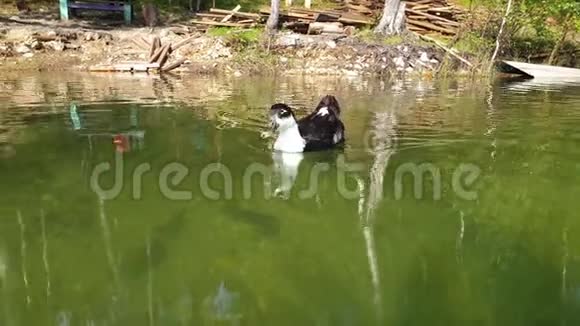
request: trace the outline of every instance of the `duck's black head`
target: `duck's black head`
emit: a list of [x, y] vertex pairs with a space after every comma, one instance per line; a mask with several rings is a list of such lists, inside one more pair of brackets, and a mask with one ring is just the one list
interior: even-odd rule
[[340, 111], [341, 113], [340, 107], [338, 101], [334, 96], [330, 95], [325, 95], [321, 100], [316, 108], [316, 112], [317, 111], [325, 107], [334, 112], [334, 113], [338, 118], [340, 115]]
[[282, 103], [278, 103], [271, 106], [270, 111], [270, 117], [272, 126], [274, 129], [283, 127], [291, 124], [295, 124], [296, 122], [293, 111], [288, 105]]

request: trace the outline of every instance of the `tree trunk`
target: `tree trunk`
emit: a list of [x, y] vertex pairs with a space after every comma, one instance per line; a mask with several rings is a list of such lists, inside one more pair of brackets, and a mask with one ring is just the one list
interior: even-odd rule
[[280, 0], [271, 0], [271, 11], [268, 19], [266, 25], [268, 31], [274, 31], [278, 29], [279, 14]]
[[564, 43], [568, 33], [569, 32], [571, 23], [570, 22], [571, 15], [569, 14], [568, 14], [565, 19], [563, 26], [562, 36], [558, 40], [554, 46], [554, 47], [550, 55], [548, 62], [549, 65], [552, 65], [554, 62], [563, 43]]
[[394, 22], [397, 16], [397, 13], [399, 10], [401, 0], [384, 0], [384, 7], [381, 19], [380, 20], [374, 31], [375, 33], [380, 34], [389, 35], [393, 34], [393, 28]]
[[16, 2], [16, 6], [19, 12], [26, 12], [30, 11], [30, 10], [25, 0], [17, 0]]
[[154, 3], [147, 3], [143, 5], [142, 10], [143, 17], [146, 25], [147, 26], [152, 28], [157, 25], [158, 21], [158, 10]]
[[500, 44], [507, 18], [511, 10], [512, 2], [512, 0], [508, 0], [507, 5], [507, 7], [501, 23], [500, 27], [496, 40], [496, 46], [493, 54], [491, 58], [490, 63], [488, 70], [491, 74], [491, 72], [494, 66], [495, 60], [499, 51], [500, 47]]
[[398, 10], [396, 15], [391, 26], [391, 34], [399, 35], [400, 34], [405, 30], [406, 18], [405, 12], [406, 10], [406, 2], [402, 1], [399, 4]]

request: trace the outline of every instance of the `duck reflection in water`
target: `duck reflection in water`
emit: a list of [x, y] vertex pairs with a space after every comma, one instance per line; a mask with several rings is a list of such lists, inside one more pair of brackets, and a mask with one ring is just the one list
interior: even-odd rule
[[204, 301], [204, 310], [207, 319], [215, 321], [229, 321], [231, 325], [239, 325], [242, 315], [240, 312], [240, 294], [236, 292], [232, 292], [226, 288], [225, 283], [222, 281], [214, 295], [207, 297]]
[[288, 199], [296, 179], [299, 169], [299, 167], [304, 157], [302, 153], [295, 153], [281, 152], [275, 151], [273, 155], [274, 168], [273, 179], [276, 180], [277, 186], [274, 192], [274, 197], [280, 197], [284, 199]]

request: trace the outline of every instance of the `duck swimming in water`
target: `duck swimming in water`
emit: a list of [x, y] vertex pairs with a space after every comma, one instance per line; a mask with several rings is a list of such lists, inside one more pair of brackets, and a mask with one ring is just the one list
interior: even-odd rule
[[297, 153], [311, 151], [316, 151], [328, 149], [336, 147], [344, 143], [344, 126], [340, 119], [340, 107], [335, 97], [331, 95], [326, 95], [322, 99], [313, 112], [299, 120], [297, 120], [292, 109], [288, 105], [281, 103], [273, 104], [270, 110], [270, 115], [273, 127], [278, 130], [278, 136], [273, 147], [276, 151]]

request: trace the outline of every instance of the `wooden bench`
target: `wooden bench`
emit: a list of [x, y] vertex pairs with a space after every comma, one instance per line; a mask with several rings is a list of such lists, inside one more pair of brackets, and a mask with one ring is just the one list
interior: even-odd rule
[[60, 0], [60, 15], [62, 20], [68, 20], [71, 12], [78, 10], [91, 10], [104, 11], [123, 12], [124, 16], [124, 20], [126, 24], [131, 24], [132, 16], [132, 5], [131, 0], [114, 0], [110, 1], [104, 0]]

